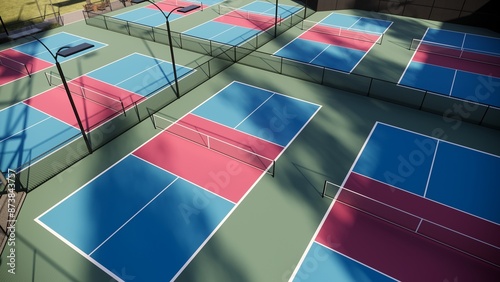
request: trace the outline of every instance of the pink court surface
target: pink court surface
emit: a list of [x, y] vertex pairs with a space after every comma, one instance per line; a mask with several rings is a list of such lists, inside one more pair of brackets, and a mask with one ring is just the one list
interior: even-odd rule
[[490, 281], [498, 272], [496, 267], [471, 258], [463, 253], [449, 249], [448, 247], [396, 226], [383, 220], [379, 220], [366, 213], [341, 202], [336, 202], [331, 209], [323, 226], [316, 238], [317, 242], [349, 257], [354, 258], [373, 268], [401, 281], [431, 281], [436, 277], [458, 277], [464, 281]]
[[[231, 129], [195, 115], [189, 114], [137, 150], [134, 154], [135, 155], [196, 184], [234, 203], [238, 203], [241, 199], [272, 164], [265, 159], [263, 166], [251, 165], [242, 164], [238, 159], [253, 159], [256, 153], [273, 161], [283, 151], [283, 147]], [[230, 146], [228, 155], [221, 155], [219, 151], [209, 150], [200, 144], [205, 145], [212, 141], [211, 147], [216, 147], [218, 142], [223, 148], [223, 152], [228, 151], [226, 144], [231, 144], [235, 147]], [[185, 127], [193, 129], [194, 136], [187, 136]], [[195, 132], [201, 132], [214, 139], [208, 139], [204, 136]]]
[[[327, 27], [322, 26], [319, 24], [313, 27], [306, 32], [302, 34], [299, 38], [306, 39], [332, 45], [350, 48], [360, 50], [365, 52], [370, 50], [373, 46], [374, 42], [378, 41], [381, 35], [369, 34], [365, 32], [361, 32], [343, 29], [339, 28]], [[331, 34], [334, 34], [338, 36], [332, 36]]]
[[[135, 103], [144, 98], [134, 93], [98, 80], [84, 75], [67, 82], [73, 99], [83, 125], [86, 131], [90, 131], [115, 116], [122, 114]], [[48, 90], [36, 96], [25, 101], [25, 103], [62, 121], [77, 128], [78, 124], [75, 116], [69, 103], [65, 89], [61, 85]]]
[[[426, 51], [417, 51], [414, 56], [413, 60], [419, 62], [440, 66], [457, 70], [461, 70], [474, 73], [481, 74], [489, 76], [500, 77], [500, 58], [498, 57], [483, 55], [475, 53], [466, 53], [454, 54], [453, 50], [448, 49], [447, 52], [450, 52], [450, 55], [444, 55], [430, 53]], [[461, 58], [454, 57], [455, 55], [463, 57]]]
[[33, 57], [12, 49], [7, 49], [0, 52], [0, 63], [1, 61], [0, 68], [0, 86], [21, 78], [26, 77], [32, 74], [48, 68], [54, 65], [53, 64], [43, 60]]
[[[358, 282], [379, 281], [364, 275], [360, 267], [383, 275], [382, 281], [498, 281], [500, 258], [489, 248], [459, 239], [416, 218], [425, 218], [493, 246], [500, 246], [500, 225], [414, 194], [401, 191], [350, 169], [374, 125], [379, 121], [429, 136], [439, 133], [436, 138], [500, 156], [500, 131], [462, 119], [457, 120], [376, 98], [376, 91], [363, 95], [349, 93], [350, 89], [367, 84], [372, 89], [398, 96], [398, 80], [411, 60], [500, 78], [500, 68], [492, 64], [479, 63], [472, 60], [499, 60], [475, 54], [460, 54], [461, 59], [407, 49], [412, 39], [420, 38], [429, 26], [457, 29], [461, 26], [377, 13], [377, 18], [393, 22], [380, 45], [378, 35], [316, 25], [306, 32], [294, 18], [293, 25], [276, 39], [235, 63], [178, 47], [174, 48], [177, 64], [195, 69], [195, 75], [182, 76], [181, 97], [177, 99], [172, 87], [163, 89], [152, 99], [92, 77], [92, 72], [117, 59], [139, 54], [163, 61], [171, 61], [167, 44], [150, 40], [149, 28], [129, 26], [141, 35], [127, 34], [80, 22], [69, 24], [60, 29], [105, 42], [106, 46], [93, 53], [62, 63], [68, 75], [72, 96], [85, 129], [96, 140], [109, 124], [110, 133], [93, 153], [70, 165], [32, 191], [26, 199], [16, 227], [16, 276], [7, 273], [9, 248], [1, 256], [0, 281], [158, 281], [146, 278], [149, 270], [162, 274], [178, 257], [185, 257], [173, 281], [278, 281], [341, 281]], [[236, 121], [226, 110], [239, 114], [251, 107], [247, 90], [234, 90], [235, 95], [220, 99], [228, 104], [202, 112], [197, 109], [232, 81], [239, 81], [282, 97], [303, 101], [320, 107], [287, 143], [265, 138], [247, 128], [264, 128], [276, 109], [286, 109], [276, 100], [256, 118], [240, 121], [233, 127], [207, 116], [215, 112]], [[39, 111], [77, 129], [78, 125], [63, 87], [48, 88], [41, 71], [55, 65], [7, 49], [5, 55], [25, 64], [34, 78], [8, 67], [0, 68], [1, 106], [13, 100], [32, 110]], [[277, 62], [273, 53], [298, 38], [355, 50], [363, 56], [353, 69], [337, 74], [337, 68], [316, 82], [321, 67], [315, 68], [314, 62], [301, 67], [299, 61]], [[172, 31], [181, 33], [207, 22], [225, 23], [259, 32], [273, 28], [274, 17], [258, 14], [249, 18], [218, 14], [216, 7], [201, 4], [204, 9], [189, 12], [171, 22]], [[191, 219], [200, 218], [200, 228], [184, 232], [172, 218], [178, 211], [180, 195], [191, 205], [199, 199], [177, 182], [187, 183], [231, 207], [211, 229], [206, 224], [212, 221], [206, 209], [197, 209]], [[53, 215], [83, 228], [79, 235], [83, 243], [96, 238], [111, 224], [118, 226], [98, 246], [115, 243], [119, 252], [102, 251], [111, 264], [82, 251], [71, 238], [35, 221], [44, 213]], [[326, 178], [347, 188], [415, 215], [407, 216], [377, 208], [380, 218], [358, 208], [370, 209], [372, 204], [341, 190], [335, 199], [321, 198], [321, 188]], [[153, 174], [145, 174], [144, 162], [149, 169], [170, 173], [179, 180], [169, 188], [159, 181], [160, 196], [134, 210], [142, 196], [152, 192]], [[321, 257], [308, 261], [304, 259], [311, 245], [320, 246], [323, 251], [336, 254], [334, 275], [321, 276]], [[74, 147], [60, 148], [40, 170], [63, 167], [65, 161], [74, 157], [71, 153]], [[136, 225], [129, 225], [132, 236], [110, 238], [124, 232], [129, 221], [106, 221], [111, 214], [123, 215], [122, 209], [134, 215]], [[84, 195], [76, 210], [70, 205], [67, 213], [48, 213], [61, 203], [72, 203], [78, 193]], [[130, 68], [120, 65], [116, 70], [132, 70], [123, 77], [152, 74], [130, 60]], [[146, 3], [130, 5], [109, 13], [109, 24], [113, 28], [112, 16], [128, 9], [158, 9]], [[375, 18], [373, 11], [342, 10], [334, 13], [369, 19]], [[157, 5], [165, 12], [194, 2], [157, 1]], [[176, 121], [161, 130], [153, 122], [152, 112]], [[429, 232], [460, 245], [460, 250], [419, 234]], [[190, 251], [186, 239], [207, 233], [207, 238]], [[382, 153], [369, 156], [380, 161], [375, 170], [389, 163], [388, 156]], [[307, 20], [320, 23], [329, 12], [314, 12]], [[159, 198], [170, 200], [150, 207], [152, 212], [140, 214]], [[282, 0], [286, 5], [303, 8], [298, 1]], [[280, 114], [298, 117], [290, 106]], [[119, 71], [106, 71], [110, 78], [118, 78]], [[284, 30], [289, 22], [284, 18], [277, 30]], [[251, 0], [229, 2], [244, 7]], [[473, 187], [465, 195], [473, 197], [478, 187]], [[313, 271], [300, 274], [301, 265]], [[454, 154], [461, 164], [470, 161]], [[163, 219], [166, 233], [158, 232]], [[213, 201], [214, 211], [224, 206]], [[412, 142], [395, 142], [395, 148]], [[493, 264], [478, 257], [492, 257]], [[160, 25], [153, 30], [164, 30], [165, 22]], [[308, 53], [298, 44], [298, 53]], [[168, 234], [176, 234], [176, 239], [166, 239]], [[276, 174], [268, 175], [275, 164]], [[88, 20], [99, 23], [100, 16]], [[478, 166], [477, 170], [495, 170]], [[452, 195], [464, 192], [453, 189]], [[202, 82], [204, 73], [210, 77]]]
[[274, 26], [275, 19], [268, 15], [261, 15], [254, 13], [250, 12], [238, 11], [234, 11], [229, 13], [215, 19], [214, 21], [217, 22], [225, 23], [242, 27], [261, 30], [266, 30]]

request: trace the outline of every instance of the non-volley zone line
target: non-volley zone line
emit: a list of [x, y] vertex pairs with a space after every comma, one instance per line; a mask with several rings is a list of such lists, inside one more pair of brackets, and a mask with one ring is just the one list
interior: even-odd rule
[[[138, 148], [37, 218], [38, 223], [114, 278], [118, 280], [126, 280], [115, 269], [126, 268], [129, 275], [134, 275], [138, 280], [151, 281], [175, 279], [206, 243], [235, 208], [265, 174], [262, 169], [210, 149], [198, 143], [213, 143], [215, 135], [222, 145], [234, 148], [234, 144], [239, 144], [238, 151], [257, 153], [264, 156], [261, 160], [276, 158], [283, 151], [283, 147], [193, 114], [187, 114], [154, 136]], [[229, 94], [235, 90], [246, 91], [235, 96], [231, 100], [235, 107], [248, 106], [247, 102], [254, 99], [239, 101], [238, 97], [252, 96], [262, 94], [269, 96], [269, 91], [238, 83], [225, 88]], [[271, 111], [273, 118], [288, 116], [287, 124], [295, 116], [298, 100], [293, 100], [288, 104], [290, 108], [284, 112]], [[143, 234], [155, 234], [160, 240], [146, 240], [145, 244], [129, 244]], [[142, 264], [134, 263], [126, 254], [146, 252]], [[199, 142], [194, 142], [183, 136], [195, 131]], [[88, 199], [94, 198], [97, 192], [101, 196], [89, 207]], [[153, 115], [156, 125], [167, 120]], [[313, 115], [318, 110], [318, 106], [302, 105], [306, 109], [314, 107]], [[304, 124], [297, 131], [295, 126], [290, 127], [296, 136]], [[284, 105], [273, 104], [274, 108], [281, 110]], [[214, 100], [218, 92], [202, 105]], [[220, 115], [225, 116], [230, 109], [226, 108]], [[312, 117], [308, 116], [302, 120], [309, 121]], [[285, 131], [286, 127], [280, 127], [280, 131]], [[261, 116], [262, 120], [271, 116]], [[250, 112], [256, 112], [254, 107]]]
[[319, 22], [313, 22], [305, 20], [297, 26], [306, 30], [300, 35], [291, 41], [274, 53], [277, 56], [309, 64], [317, 65], [336, 70], [348, 73], [352, 72], [361, 61], [376, 44], [382, 42], [382, 36], [392, 24], [392, 22], [336, 13], [331, 13]]
[[412, 58], [412, 62], [417, 62], [435, 65], [452, 69], [475, 73], [500, 78], [500, 54], [486, 53], [479, 50], [466, 50], [462, 48], [450, 45], [443, 44], [414, 39], [412, 42], [412, 48], [416, 51]]
[[[155, 58], [137, 53], [134, 53], [74, 79], [66, 79], [76, 107], [86, 131], [90, 131], [117, 116], [126, 112], [131, 107], [164, 89], [173, 82], [173, 72], [171, 63]], [[60, 78], [57, 74], [47, 74], [48, 83], [56, 86], [27, 100], [26, 103], [77, 128], [78, 123], [68, 101], [67, 94]], [[177, 65], [179, 80], [194, 70], [189, 68]], [[135, 68], [130, 68], [131, 64]]]
[[491, 222], [435, 201], [409, 193], [405, 191], [371, 179], [359, 174], [352, 172], [343, 186], [339, 186], [325, 180], [324, 194], [329, 195], [328, 191], [342, 191], [333, 198], [343, 203], [379, 219], [439, 243], [496, 266], [500, 266], [500, 261], [497, 256], [500, 252], [499, 240], [493, 234], [497, 234], [500, 228], [497, 224]]
[[[161, 1], [155, 2], [155, 5], [147, 2], [145, 6], [112, 16], [114, 18], [134, 23], [155, 27], [165, 25], [165, 17], [162, 13], [162, 11], [168, 12], [172, 11], [169, 17], [170, 22], [197, 11], [202, 11], [206, 6], [202, 2], [196, 1], [163, 0], [165, 1]], [[182, 7], [192, 6], [193, 5], [200, 8], [192, 9], [184, 12], [180, 11]]]
[[361, 196], [354, 196], [341, 187], [327, 212], [294, 273], [291, 280], [296, 281], [303, 281], [307, 278], [319, 281], [344, 278], [343, 281], [359, 281], [359, 274], [370, 278], [365, 281], [427, 281], [458, 277], [467, 280], [494, 281], [500, 272], [498, 267], [484, 262], [474, 257], [466, 255], [408, 229], [402, 227], [387, 219], [386, 215], [396, 216], [390, 212], [402, 217], [398, 210], [390, 209], [384, 216], [380, 205], [375, 215], [367, 211], [367, 203], [378, 203], [365, 201], [361, 203], [360, 199], [367, 200]]
[[[499, 208], [494, 200], [498, 195], [497, 189], [492, 189], [500, 179], [498, 175], [488, 168], [500, 166], [500, 157], [462, 146], [443, 140], [385, 124], [377, 123], [363, 147], [353, 168], [353, 172], [421, 197], [441, 203], [495, 224], [500, 224], [500, 213], [496, 212]], [[453, 155], [471, 161], [463, 163], [451, 161]], [[376, 153], [384, 156], [384, 161], [379, 158], [372, 158], [370, 154]], [[477, 187], [472, 194], [469, 187]], [[475, 169], [479, 164], [483, 169]]]
[[157, 115], [152, 116], [155, 128], [171, 133], [212, 150], [228, 156], [246, 164], [261, 170], [274, 176], [275, 168], [275, 159], [284, 148], [243, 133], [206, 120], [195, 115], [189, 114], [179, 121], [175, 122], [165, 117]]
[[300, 25], [301, 30], [302, 29], [306, 31], [298, 37], [300, 38], [320, 42], [332, 45], [346, 47], [366, 51], [370, 50], [375, 42], [377, 44], [382, 44], [383, 37], [383, 33], [373, 32], [362, 30], [356, 30], [327, 24], [320, 22], [314, 22], [306, 20], [303, 20]]
[[306, 20], [302, 22], [302, 29], [309, 29], [313, 32], [328, 34], [364, 41], [375, 43], [382, 44], [383, 36], [392, 25], [392, 21], [363, 17], [338, 13], [332, 13], [317, 23], [311, 22]]
[[35, 73], [48, 68], [52, 66], [53, 64], [47, 61], [31, 56], [10, 48], [5, 50], [0, 51], [0, 68], [2, 72], [2, 76], [0, 78], [0, 86], [1, 86], [19, 79], [26, 77], [31, 77], [31, 74]]
[[[81, 79], [67, 80], [65, 77], [65, 81], [69, 91], [73, 94], [79, 96], [84, 99], [89, 100], [93, 102], [109, 109], [118, 113], [122, 113], [125, 115], [126, 110], [123, 102], [120, 97], [114, 97], [109, 93], [102, 93], [95, 89], [99, 89], [94, 86], [92, 90], [90, 87], [83, 84]], [[50, 86], [55, 86], [60, 87], [66, 90], [63, 82], [61, 77], [57, 74], [51, 73], [45, 73], [47, 81]]]
[[[419, 228], [424, 228], [421, 232], [428, 236], [500, 266], [499, 256], [493, 254], [500, 251], [500, 239], [492, 235], [500, 232], [500, 224], [499, 209], [494, 200], [497, 196], [494, 188], [499, 180], [499, 176], [488, 168], [500, 166], [500, 157], [406, 130], [380, 123], [377, 123], [366, 142], [355, 163], [351, 173], [343, 186], [425, 219], [436, 224], [423, 223]], [[451, 161], [451, 156], [470, 160], [465, 163]], [[371, 157], [374, 152], [384, 156], [384, 160]], [[470, 187], [478, 187], [471, 194]], [[480, 170], [475, 169], [478, 165], [486, 169]]]
[[218, 12], [220, 16], [213, 20], [214, 21], [242, 27], [246, 28], [259, 30], [261, 31], [266, 30], [273, 26], [275, 23], [280, 24], [282, 19], [280, 14], [277, 19], [274, 10], [275, 12], [276, 7], [270, 7], [267, 2], [262, 2], [256, 1], [241, 7], [232, 7], [224, 5], [218, 5]]
[[415, 51], [398, 83], [402, 85], [424, 90], [438, 94], [454, 97], [467, 101], [500, 108], [500, 95], [491, 95], [493, 88], [489, 85], [497, 85], [500, 81], [500, 38], [490, 37], [438, 29], [428, 29], [422, 39], [413, 39], [409, 47]]
[[[39, 224], [118, 281], [126, 281], [125, 274], [113, 270], [125, 268], [128, 275], [132, 275], [140, 281], [173, 280], [185, 266], [215, 232], [234, 208], [236, 204], [211, 193], [194, 184], [133, 155], [128, 155], [35, 219]], [[142, 263], [138, 264], [128, 258], [130, 253], [145, 253]], [[155, 234], [155, 239], [149, 239], [139, 244], [129, 244], [145, 234]], [[94, 198], [92, 208], [87, 204], [89, 197]], [[100, 197], [94, 197], [95, 193], [99, 193]], [[89, 218], [88, 214], [96, 215]]]
[[[133, 53], [125, 57], [121, 58], [86, 74], [86, 76], [99, 80], [144, 97], [150, 96], [170, 86], [174, 81], [173, 68], [172, 63], [161, 59], [139, 53]], [[177, 64], [176, 64], [176, 68], [178, 79], [180, 80], [197, 70]], [[134, 66], [132, 69], [130, 66]]]
[[[312, 245], [324, 246], [399, 280], [413, 280], [426, 281], [445, 277], [451, 273], [466, 280], [479, 279], [488, 282], [499, 275], [499, 239], [494, 235], [499, 233], [500, 226], [495, 218], [499, 211], [495, 202], [483, 198], [496, 198], [494, 187], [499, 180], [495, 173], [490, 173], [488, 168], [498, 166], [499, 157], [442, 141], [438, 144], [437, 140], [406, 130], [377, 122], [346, 178], [340, 186], [325, 181], [325, 194], [331, 195], [334, 200], [316, 232], [295, 273], [297, 281], [306, 276], [335, 277], [339, 269], [346, 273], [345, 264], [332, 255], [321, 256], [320, 261], [316, 253], [312, 252]], [[450, 155], [473, 161], [461, 162], [451, 161]], [[471, 192], [470, 187], [486, 187]], [[477, 165], [487, 168], [478, 172]], [[453, 187], [453, 192], [449, 191], [446, 187]], [[317, 264], [311, 269], [312, 261]]]
[[[84, 75], [73, 79], [67, 79], [67, 85], [80, 118], [85, 130], [89, 132], [102, 124], [119, 115], [125, 115], [127, 109], [131, 107], [135, 102], [140, 101], [144, 97], [121, 88], [115, 87], [105, 82]], [[50, 89], [26, 100], [25, 103], [76, 128], [79, 128], [78, 122], [69, 104], [66, 90], [59, 75], [47, 72], [46, 76], [48, 83], [54, 87]]]
[[19, 171], [31, 165], [45, 155], [55, 150], [60, 145], [70, 141], [79, 136], [79, 131], [75, 128], [22, 102], [10, 106], [0, 111], [0, 146], [2, 149], [2, 154], [0, 154], [0, 170], [5, 171], [11, 169]]
[[[55, 34], [27, 42], [13, 47], [13, 49], [17, 51], [33, 57], [41, 59], [47, 62], [54, 62], [53, 54], [54, 56], [62, 46], [69, 47], [74, 47], [83, 43], [87, 43], [93, 46], [75, 54], [66, 57], [62, 56], [58, 56], [58, 62], [62, 63], [75, 58], [107, 46], [107, 44], [67, 32], [60, 32]], [[42, 46], [41, 41], [46, 47]]]
[[31, 65], [29, 62], [27, 66], [27, 64], [12, 58], [10, 58], [4, 55], [0, 54], [0, 65], [20, 73], [23, 74], [27, 75], [31, 78], [31, 70], [30, 72]]

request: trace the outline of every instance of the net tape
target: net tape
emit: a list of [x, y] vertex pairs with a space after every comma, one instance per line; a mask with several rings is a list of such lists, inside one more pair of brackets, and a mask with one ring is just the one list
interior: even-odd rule
[[303, 30], [307, 30], [311, 32], [319, 33], [329, 35], [337, 36], [369, 42], [373, 43], [382, 44], [383, 37], [383, 33], [372, 32], [365, 30], [354, 29], [338, 26], [321, 23], [305, 20], [301, 22], [300, 28]]
[[[443, 225], [404, 210], [379, 200], [370, 197], [331, 182], [327, 180], [324, 183], [322, 197], [328, 197], [333, 199], [371, 216], [420, 235], [472, 256], [492, 264], [496, 264], [486, 258], [481, 257], [464, 248], [464, 239], [487, 248], [493, 249], [497, 252], [500, 251], [500, 247], [450, 228]], [[451, 239], [447, 237], [445, 241], [442, 237], [441, 231], [450, 232], [454, 235]], [[424, 223], [428, 226], [433, 226], [432, 232], [428, 228], [424, 231], [420, 228]], [[333, 196], [327, 191], [333, 190], [336, 194]], [[457, 236], [461, 238], [457, 240]]]
[[[249, 11], [238, 8], [228, 6], [224, 5], [219, 5], [218, 7], [219, 11], [218, 11], [220, 15], [225, 15], [233, 17], [246, 19], [250, 21], [257, 22], [270, 23], [274, 23], [275, 19], [275, 15], [273, 14], [257, 12], [253, 11]], [[278, 15], [277, 21], [279, 25], [283, 19]]]
[[229, 140], [223, 140], [204, 133], [186, 125], [155, 114], [152, 115], [154, 127], [173, 134], [207, 148], [237, 160], [274, 176], [275, 166], [275, 161], [271, 159], [253, 152], [249, 147], [236, 142], [232, 142]]
[[0, 64], [8, 68], [23, 74], [25, 74], [29, 76], [31, 76], [31, 72], [29, 70], [27, 65], [21, 62], [15, 60], [11, 58], [1, 55], [0, 56]]
[[[121, 112], [125, 114], [125, 108], [123, 102], [119, 99], [114, 98], [107, 95], [99, 92], [95, 90], [84, 87], [84, 86], [66, 79], [66, 82], [71, 93], [93, 102], [116, 112]], [[48, 82], [50, 86], [56, 86], [64, 89], [63, 81], [60, 76], [53, 73], [45, 73]]]
[[482, 63], [490, 64], [496, 66], [500, 66], [500, 54], [484, 51], [471, 49], [435, 42], [418, 39], [413, 39], [410, 46], [410, 50], [415, 50], [427, 53], [439, 55], [449, 57], [461, 59]]

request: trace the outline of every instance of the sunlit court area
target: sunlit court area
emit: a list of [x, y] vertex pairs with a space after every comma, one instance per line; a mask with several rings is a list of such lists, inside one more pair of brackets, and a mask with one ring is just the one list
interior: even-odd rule
[[288, 281], [292, 282], [319, 281], [500, 281], [500, 36], [497, 1], [261, 0], [87, 0], [79, 1], [39, 0], [21, 4], [17, 10], [4, 0], [0, 6], [0, 281]]

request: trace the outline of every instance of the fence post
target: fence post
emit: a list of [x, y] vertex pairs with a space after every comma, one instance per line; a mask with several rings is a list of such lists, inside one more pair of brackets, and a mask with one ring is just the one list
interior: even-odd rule
[[9, 33], [5, 25], [1, 16], [0, 17], [0, 21], [4, 30], [7, 35], [9, 35]]

